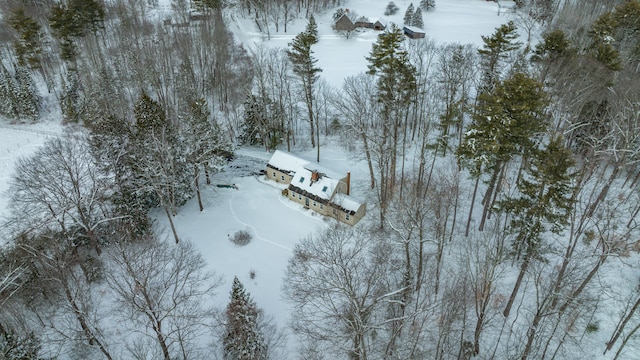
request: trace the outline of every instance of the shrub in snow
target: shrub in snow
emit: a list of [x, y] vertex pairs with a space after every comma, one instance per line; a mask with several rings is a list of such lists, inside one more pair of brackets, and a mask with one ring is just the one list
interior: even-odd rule
[[244, 246], [248, 244], [251, 241], [252, 237], [250, 233], [246, 231], [242, 230], [240, 230], [233, 234], [233, 235], [230, 239], [233, 243], [240, 246]]

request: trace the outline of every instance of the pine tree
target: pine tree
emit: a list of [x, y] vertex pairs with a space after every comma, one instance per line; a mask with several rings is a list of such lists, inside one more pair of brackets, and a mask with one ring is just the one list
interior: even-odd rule
[[520, 42], [516, 41], [518, 37], [516, 24], [512, 21], [507, 22], [509, 23], [501, 25], [491, 36], [482, 36], [483, 44], [483, 48], [478, 50], [481, 58], [482, 74], [482, 84], [479, 93], [487, 92], [491, 92], [495, 84], [500, 79], [501, 61], [505, 60], [509, 53], [516, 50], [521, 46]]
[[537, 140], [546, 130], [545, 111], [549, 98], [540, 82], [524, 73], [515, 73], [502, 82], [497, 83], [492, 94], [486, 93], [480, 94], [477, 107], [473, 117], [473, 121], [465, 135], [463, 143], [459, 150], [459, 155], [462, 161], [468, 165], [474, 177], [478, 178], [484, 171], [491, 174], [484, 200], [484, 208], [480, 226], [482, 231], [495, 194], [498, 177], [506, 164], [516, 155], [529, 156], [534, 148]]
[[209, 174], [219, 171], [224, 163], [226, 155], [231, 153], [231, 146], [227, 140], [222, 136], [222, 131], [214, 120], [210, 119], [210, 113], [207, 103], [202, 97], [191, 102], [189, 114], [187, 114], [187, 120], [182, 130], [181, 142], [185, 144], [185, 151], [187, 160], [193, 171], [193, 176], [195, 188], [200, 210], [203, 211], [199, 182], [200, 174], [201, 170], [204, 170], [208, 183], [210, 183]]
[[409, 100], [408, 94], [416, 89], [415, 77], [415, 68], [409, 61], [408, 52], [401, 47], [405, 37], [401, 29], [394, 24], [387, 30], [378, 36], [378, 40], [373, 44], [371, 54], [367, 57], [368, 63], [368, 74], [373, 75], [378, 75], [378, 88], [379, 92], [378, 97], [386, 106], [406, 104]]
[[14, 47], [18, 61], [18, 64], [22, 66], [27, 65], [32, 69], [36, 69], [40, 68], [40, 55], [42, 51], [41, 36], [41, 27], [38, 22], [26, 15], [23, 8], [19, 6], [11, 15], [8, 21], [9, 25], [17, 32], [18, 38], [14, 43]]
[[[313, 104], [314, 104], [314, 89], [322, 69], [316, 66], [317, 60], [312, 56], [313, 52], [310, 47], [318, 40], [313, 34], [314, 33], [307, 31], [298, 34], [289, 45], [291, 47], [287, 51], [287, 55], [293, 66], [293, 73], [299, 77], [307, 109], [310, 128], [311, 143], [312, 147], [316, 147], [316, 123]], [[318, 146], [318, 157], [317, 161], [319, 161], [319, 143]]]
[[395, 15], [399, 10], [398, 6], [393, 2], [392, 1], [388, 3], [384, 13], [386, 16]]
[[114, 185], [113, 200], [115, 207], [114, 211], [117, 216], [122, 216], [125, 223], [138, 235], [144, 234], [149, 228], [148, 215], [150, 207], [145, 198], [145, 194], [138, 188], [135, 175], [135, 161], [133, 129], [129, 121], [110, 115], [98, 119], [89, 125], [90, 135], [89, 141], [93, 158], [100, 171], [106, 178], [111, 179]]
[[134, 106], [134, 113], [136, 121], [134, 128], [134, 171], [139, 191], [145, 194], [151, 207], [158, 206], [164, 209], [170, 224], [176, 243], [180, 241], [172, 219], [177, 213], [177, 207], [185, 203], [192, 196], [191, 185], [192, 181], [191, 172], [187, 163], [184, 146], [178, 141], [177, 132], [174, 125], [166, 116], [165, 111], [160, 104], [143, 93]]
[[395, 190], [398, 150], [401, 139], [401, 130], [409, 104], [417, 87], [415, 72], [415, 67], [410, 63], [408, 52], [402, 47], [405, 36], [402, 30], [393, 23], [389, 29], [378, 36], [377, 41], [373, 44], [371, 54], [367, 57], [368, 63], [368, 74], [377, 76], [377, 92], [376, 97], [380, 105], [381, 135], [379, 154], [385, 159], [379, 161], [380, 171], [378, 186], [378, 196], [380, 208], [380, 219], [382, 224], [386, 215], [386, 210]]
[[422, 29], [424, 26], [422, 14], [422, 11], [419, 7], [414, 13], [412, 19], [412, 26], [414, 26]]
[[223, 344], [225, 360], [266, 360], [268, 355], [267, 348], [264, 337], [259, 328], [259, 316], [261, 312], [244, 288], [244, 287], [237, 277], [234, 277], [231, 293], [231, 298], [226, 310], [226, 323], [225, 332], [222, 340]]
[[503, 314], [507, 318], [530, 263], [535, 260], [543, 260], [541, 236], [547, 228], [554, 233], [559, 234], [567, 224], [573, 201], [571, 195], [573, 174], [571, 170], [575, 163], [573, 155], [564, 145], [564, 139], [560, 136], [553, 136], [546, 147], [540, 151], [536, 151], [530, 162], [525, 175], [521, 177], [517, 185], [519, 192], [519, 196], [507, 199], [499, 203], [499, 208], [512, 215], [510, 230], [516, 234], [514, 242], [514, 252], [517, 259], [523, 255], [519, 274]]
[[308, 19], [308, 23], [306, 27], [305, 31], [309, 36], [309, 40], [313, 46], [315, 44], [319, 41], [318, 31], [318, 27], [315, 19], [312, 13]]
[[616, 71], [621, 70], [625, 65], [637, 66], [640, 62], [640, 41], [638, 34], [640, 31], [640, 1], [636, 0], [622, 2], [612, 11], [603, 14], [599, 16], [592, 26], [589, 34], [592, 40], [589, 50], [594, 57], [601, 62], [611, 70]]
[[17, 106], [16, 107], [18, 94], [13, 76], [9, 72], [2, 62], [0, 62], [0, 115], [13, 119], [19, 118], [19, 110]]
[[420, 5], [419, 7], [424, 10], [427, 11], [434, 9], [436, 4], [435, 5], [435, 0], [422, 0], [420, 1]]
[[63, 89], [60, 98], [60, 105], [63, 117], [63, 123], [81, 123], [81, 113], [82, 111], [80, 107], [79, 80], [76, 70], [72, 68], [67, 74], [67, 80], [62, 82], [62, 87]]
[[405, 25], [411, 26], [413, 25], [414, 7], [413, 3], [410, 3], [406, 10], [405, 14], [404, 15], [403, 21]]
[[77, 55], [77, 51], [75, 42], [77, 38], [82, 38], [90, 32], [94, 33], [103, 28], [103, 24], [105, 12], [103, 3], [96, 0], [71, 0], [66, 4], [60, 3], [56, 3], [52, 6], [49, 18], [49, 23], [55, 37], [59, 40], [61, 49], [61, 56], [63, 60], [74, 61]]
[[19, 109], [20, 117], [31, 121], [35, 121], [39, 119], [40, 97], [37, 92], [37, 90], [29, 72], [24, 66], [16, 65], [15, 68], [15, 82], [17, 91], [16, 106]]

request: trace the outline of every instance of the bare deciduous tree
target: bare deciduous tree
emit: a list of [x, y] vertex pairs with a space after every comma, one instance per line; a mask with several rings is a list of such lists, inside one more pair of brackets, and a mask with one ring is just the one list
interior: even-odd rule
[[186, 241], [173, 245], [157, 240], [151, 235], [132, 243], [117, 243], [108, 254], [113, 266], [108, 270], [107, 279], [110, 288], [115, 294], [116, 304], [120, 304], [119, 313], [125, 322], [129, 322], [138, 336], [127, 339], [130, 345], [144, 338], [154, 339], [154, 349], [149, 349], [155, 357], [167, 360], [175, 358], [197, 358], [202, 356], [202, 337], [208, 334], [211, 323], [211, 310], [205, 306], [207, 299], [219, 284], [219, 280], [205, 270], [205, 261], [190, 242]]

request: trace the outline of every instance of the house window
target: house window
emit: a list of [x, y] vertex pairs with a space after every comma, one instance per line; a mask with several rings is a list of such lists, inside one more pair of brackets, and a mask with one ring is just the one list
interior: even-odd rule
[[299, 201], [300, 200], [302, 199], [301, 194], [298, 194]]
[[320, 205], [320, 209], [323, 209], [323, 205], [321, 203]]
[[316, 207], [317, 206], [316, 201], [313, 201], [313, 206]]
[[303, 183], [304, 181], [304, 177], [300, 177], [299, 182], [299, 183]]
[[285, 180], [284, 175], [281, 176], [281, 177], [282, 182], [283, 181]]
[[337, 215], [337, 210], [335, 209], [333, 209], [333, 215]]
[[275, 178], [276, 177], [276, 173], [274, 172], [272, 172], [273, 177]]
[[345, 214], [345, 218], [348, 222], [350, 219], [350, 215], [349, 214]]

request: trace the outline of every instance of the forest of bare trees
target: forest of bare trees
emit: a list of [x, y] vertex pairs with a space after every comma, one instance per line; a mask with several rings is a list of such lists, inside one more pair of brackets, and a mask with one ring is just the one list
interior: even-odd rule
[[[9, 214], [2, 224], [0, 262], [0, 359], [76, 358], [105, 359], [282, 359], [283, 337], [236, 278], [232, 289], [220, 289], [221, 282], [172, 220], [189, 198], [197, 199], [200, 212], [204, 209], [200, 187], [221, 171], [237, 146], [254, 145], [265, 149], [313, 147], [321, 164], [320, 144], [332, 139], [366, 166], [368, 215], [357, 227], [332, 226], [299, 240], [288, 263], [281, 295], [291, 308], [289, 327], [297, 345], [289, 359], [530, 359], [631, 358], [640, 344], [640, 279], [623, 284], [619, 274], [637, 274], [640, 230], [640, 1], [518, 1], [518, 15], [482, 38], [482, 46], [443, 44], [427, 39], [409, 43], [395, 24], [380, 34], [366, 57], [368, 67], [336, 87], [324, 82], [312, 50], [318, 39], [314, 16], [344, 5], [340, 0], [173, 0], [171, 17], [154, 18], [154, 0], [2, 0], [0, 30], [0, 116], [19, 123], [36, 123], [45, 106], [57, 108], [71, 131], [18, 162], [8, 193]], [[250, 20], [267, 39], [275, 33], [289, 33], [294, 20], [308, 24], [284, 50], [259, 46], [250, 50], [237, 43], [227, 24], [235, 15]], [[154, 208], [160, 209], [171, 230], [169, 237], [157, 234], [147, 215]], [[208, 308], [213, 293], [232, 291], [227, 307]]]

